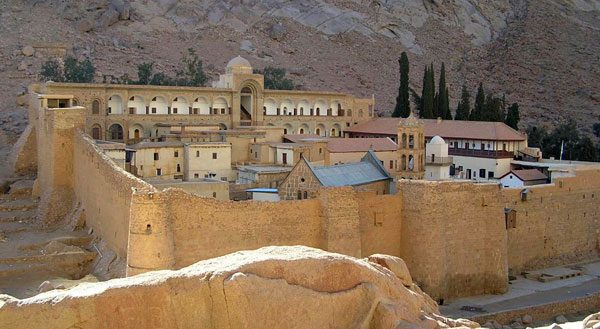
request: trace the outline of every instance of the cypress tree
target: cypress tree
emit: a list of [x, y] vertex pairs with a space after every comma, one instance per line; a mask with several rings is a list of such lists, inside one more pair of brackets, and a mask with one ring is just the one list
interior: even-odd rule
[[506, 117], [505, 124], [506, 124], [516, 130], [518, 130], [518, 124], [520, 120], [520, 118], [519, 107], [517, 103], [513, 103], [509, 108]]
[[409, 61], [406, 52], [402, 52], [400, 57], [398, 61], [400, 70], [400, 83], [398, 95], [396, 101], [396, 106], [392, 115], [394, 117], [408, 117], [410, 113], [409, 86]]
[[463, 84], [462, 88], [461, 97], [457, 111], [455, 117], [456, 120], [469, 120], [470, 114], [471, 116], [470, 101], [470, 94], [468, 91], [466, 84]]
[[470, 119], [472, 121], [484, 121], [483, 117], [484, 115], [486, 102], [485, 95], [482, 83], [480, 83], [477, 92], [475, 100], [475, 103], [473, 111], [471, 112]]
[[437, 108], [438, 106], [437, 116], [446, 119], [448, 115], [449, 111], [448, 96], [448, 89], [446, 85], [445, 70], [445, 65], [442, 61], [442, 65], [441, 67], [438, 94], [439, 94]]
[[424, 89], [423, 102], [423, 113], [422, 118], [430, 119], [434, 117], [434, 110], [435, 94], [433, 65], [427, 70], [426, 77], [426, 84]]
[[429, 71], [427, 65], [425, 68], [423, 79], [422, 91], [420, 101], [419, 108], [420, 110], [419, 115], [421, 118], [425, 118], [425, 108], [424, 110], [425, 98], [427, 93], [429, 80], [428, 79], [429, 75]]
[[449, 104], [449, 94], [447, 86], [446, 88], [444, 104], [445, 102], [445, 110], [444, 114], [443, 119], [448, 120], [453, 120], [453, 119]]

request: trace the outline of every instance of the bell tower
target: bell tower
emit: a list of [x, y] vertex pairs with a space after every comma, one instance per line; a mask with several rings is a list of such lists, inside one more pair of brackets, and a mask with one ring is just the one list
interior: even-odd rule
[[425, 172], [425, 145], [424, 122], [416, 117], [411, 113], [408, 118], [400, 119], [397, 129], [398, 150], [397, 148], [398, 160], [398, 165], [395, 172], [395, 176], [400, 179], [402, 178], [409, 179], [423, 179]]

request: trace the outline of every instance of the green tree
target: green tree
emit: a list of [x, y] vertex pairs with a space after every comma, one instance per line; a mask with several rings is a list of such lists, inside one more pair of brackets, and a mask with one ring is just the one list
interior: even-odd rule
[[443, 119], [448, 120], [453, 120], [453, 119], [449, 104], [449, 94], [448, 89], [446, 86], [445, 101], [446, 104], [445, 109], [446, 109], [444, 114]]
[[[418, 110], [419, 115], [421, 118], [425, 118], [425, 111], [424, 107], [426, 92], [427, 94], [429, 79], [428, 81], [429, 75], [429, 70], [427, 66], [426, 66], [424, 71], [422, 89], [421, 95], [418, 99], [419, 103], [418, 104]], [[416, 93], [413, 94], [416, 95]]]
[[264, 85], [265, 89], [280, 90], [294, 90], [294, 82], [290, 79], [286, 77], [286, 72], [283, 68], [269, 67], [265, 67], [265, 70], [254, 70], [254, 72], [260, 74], [264, 75]]
[[154, 74], [150, 82], [150, 85], [168, 86], [172, 86], [176, 85], [176, 83], [173, 78], [162, 72], [159, 72]]
[[95, 68], [91, 62], [87, 58], [82, 61], [78, 61], [78, 60], [71, 56], [66, 56], [64, 62], [63, 74], [66, 82], [81, 83], [88, 83], [93, 82], [94, 72], [95, 74]]
[[189, 47], [187, 54], [182, 54], [181, 63], [184, 68], [176, 73], [177, 78], [176, 81], [177, 85], [192, 86], [199, 87], [204, 86], [208, 79], [203, 70], [203, 62], [198, 57], [194, 49]]
[[517, 103], [514, 103], [509, 107], [508, 112], [506, 115], [505, 124], [506, 124], [516, 130], [519, 130], [518, 126], [520, 119], [519, 107]]
[[71, 56], [66, 56], [64, 61], [62, 69], [60, 65], [55, 59], [51, 59], [45, 62], [43, 65], [40, 73], [44, 79], [60, 82], [85, 83], [93, 82], [94, 74], [96, 70], [93, 64], [87, 59], [80, 61]]
[[568, 121], [560, 125], [550, 134], [543, 150], [543, 152], [549, 156], [552, 156], [559, 159], [561, 154], [561, 146], [563, 150], [562, 160], [575, 160], [576, 152], [576, 147], [580, 140], [580, 137], [577, 128], [576, 123], [573, 119], [569, 119]]
[[457, 109], [455, 117], [456, 120], [469, 120], [469, 119], [471, 112], [470, 97], [471, 97], [466, 85], [464, 83], [462, 87], [461, 98], [457, 107]]
[[540, 148], [543, 152], [545, 143], [548, 138], [548, 132], [546, 128], [542, 126], [529, 126], [526, 131], [528, 138], [528, 146]]
[[64, 80], [63, 72], [58, 61], [54, 57], [44, 62], [42, 65], [40, 74], [45, 81], [63, 82]]
[[137, 84], [143, 85], [147, 85], [151, 82], [153, 75], [154, 66], [154, 62], [144, 62], [142, 63], [137, 65], [138, 73], [138, 79]]
[[586, 136], [579, 141], [575, 148], [575, 158], [580, 161], [593, 161], [595, 162], [599, 161], [599, 156], [598, 151], [596, 147], [590, 138]]
[[440, 117], [446, 119], [450, 110], [448, 100], [448, 89], [446, 85], [445, 69], [445, 65], [442, 61], [442, 65], [441, 67], [439, 84], [438, 89], [437, 106], [437, 110], [436, 117]]
[[423, 101], [423, 113], [420, 117], [428, 119], [434, 118], [435, 100], [435, 86], [433, 66], [432, 64], [431, 66], [426, 72], [424, 92], [423, 97], [422, 95]]
[[482, 83], [480, 83], [476, 95], [474, 108], [469, 117], [471, 121], [484, 121], [485, 110], [486, 100], [485, 94]]
[[600, 123], [595, 123], [593, 126], [593, 130], [594, 134], [596, 137], [600, 137]]
[[400, 84], [398, 94], [396, 101], [396, 105], [394, 111], [392, 115], [394, 117], [403, 117], [405, 118], [409, 116], [410, 112], [409, 87], [409, 61], [406, 52], [402, 52], [400, 57], [398, 61], [399, 62], [400, 76]]

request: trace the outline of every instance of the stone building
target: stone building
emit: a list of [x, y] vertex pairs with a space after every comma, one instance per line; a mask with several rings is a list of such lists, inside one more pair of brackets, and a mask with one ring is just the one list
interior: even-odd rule
[[395, 174], [398, 178], [419, 179], [423, 179], [425, 172], [425, 141], [424, 122], [416, 117], [411, 113], [408, 118], [399, 120], [397, 125], [398, 157], [398, 164], [395, 168]]
[[231, 144], [220, 142], [202, 142], [186, 143], [174, 141], [168, 142], [143, 142], [129, 146], [134, 151], [131, 161], [131, 172], [144, 179], [162, 180], [179, 179], [186, 181], [197, 181], [206, 178], [218, 179], [224, 181], [235, 181], [237, 175], [231, 168]]
[[269, 126], [282, 128], [285, 134], [304, 134], [315, 133], [321, 136], [342, 136], [344, 129], [369, 120], [374, 117], [374, 98], [361, 99], [348, 94], [333, 92], [286, 90], [264, 90], [264, 76], [254, 73], [249, 62], [238, 55], [227, 64], [226, 71], [212, 87], [183, 87], [136, 85], [59, 83], [51, 82], [32, 87], [37, 94], [52, 94], [71, 95], [74, 105], [80, 105], [86, 108], [86, 132], [95, 139], [114, 140], [128, 143], [132, 140], [149, 137], [157, 137], [157, 129], [163, 124], [185, 124], [196, 125], [203, 124], [218, 125], [222, 130], [250, 126]]
[[314, 198], [319, 190], [324, 187], [332, 187], [351, 186], [358, 191], [373, 191], [376, 195], [390, 194], [390, 185], [393, 179], [389, 172], [385, 169], [373, 151], [369, 150], [363, 157], [360, 162], [329, 166], [314, 167], [302, 156], [290, 173], [283, 181], [279, 187], [280, 200], [300, 200], [310, 198]]

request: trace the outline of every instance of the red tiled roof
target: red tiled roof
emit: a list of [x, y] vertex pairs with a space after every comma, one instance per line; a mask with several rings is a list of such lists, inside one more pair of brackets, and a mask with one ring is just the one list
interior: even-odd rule
[[327, 146], [328, 151], [334, 153], [361, 152], [367, 152], [371, 147], [375, 152], [386, 151], [395, 151], [398, 145], [388, 138], [333, 138], [328, 141]]
[[[495, 140], [500, 141], [520, 141], [525, 140], [525, 136], [505, 124], [501, 122], [463, 121], [459, 120], [443, 120], [439, 122], [435, 119], [424, 119], [425, 131], [426, 138], [431, 138], [435, 136], [439, 136], [445, 139]], [[397, 135], [397, 126], [399, 122], [400, 118], [375, 118], [372, 120], [346, 129], [343, 131], [357, 133], [387, 135]]]
[[509, 174], [511, 173], [513, 174], [523, 181], [545, 180], [548, 178], [545, 174], [536, 169], [525, 169], [521, 170], [513, 170], [502, 177], [504, 177]]

